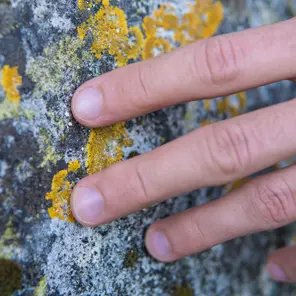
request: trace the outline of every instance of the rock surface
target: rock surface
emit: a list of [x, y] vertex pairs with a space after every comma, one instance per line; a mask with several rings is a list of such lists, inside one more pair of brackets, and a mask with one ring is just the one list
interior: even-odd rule
[[[173, 107], [110, 128], [91, 131], [78, 125], [72, 117], [70, 110], [70, 99], [76, 88], [85, 81], [120, 66], [146, 58], [210, 35], [242, 30], [287, 19], [295, 14], [295, 1], [281, 0], [259, 0], [255, 1], [227, 0], [212, 5], [205, 14], [213, 20], [205, 20], [205, 24], [197, 26], [198, 21], [205, 12], [189, 10], [188, 3], [195, 4], [193, 0], [177, 0], [95, 1], [0, 0], [0, 67], [1, 71], [0, 102], [0, 295], [104, 295], [108, 296], [197, 295], [201, 296], [224, 295], [293, 295], [293, 286], [284, 286], [271, 282], [264, 270], [264, 264], [268, 254], [277, 247], [290, 243], [292, 236], [290, 229], [285, 229], [252, 235], [229, 242], [172, 264], [165, 264], [154, 261], [146, 252], [143, 242], [144, 231], [155, 220], [220, 197], [231, 189], [232, 184], [224, 187], [204, 189], [178, 197], [107, 225], [92, 229], [84, 228], [72, 221], [68, 201], [73, 185], [86, 174], [106, 167], [116, 162], [145, 152], [203, 125], [293, 98], [296, 94], [295, 85], [286, 81], [224, 98], [218, 98], [211, 101], [199, 101]], [[175, 22], [180, 22], [184, 13], [193, 13], [196, 22], [188, 25], [199, 29], [199, 36], [181, 35]], [[153, 26], [149, 27], [146, 16], [151, 16], [150, 21], [156, 18], [155, 13], [166, 14], [170, 22], [161, 19], [162, 24], [157, 29], [158, 42], [153, 43]], [[111, 29], [114, 21], [117, 29], [112, 34], [103, 31], [104, 26]], [[161, 5], [168, 3], [172, 5], [165, 8]], [[94, 26], [91, 16], [98, 21]], [[109, 46], [111, 38], [115, 47]], [[95, 43], [96, 50], [90, 50]]]

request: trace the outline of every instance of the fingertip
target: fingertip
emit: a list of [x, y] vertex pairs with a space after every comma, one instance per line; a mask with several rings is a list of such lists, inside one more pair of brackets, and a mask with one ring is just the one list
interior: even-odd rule
[[160, 230], [157, 229], [152, 226], [147, 230], [145, 237], [145, 244], [148, 251], [151, 256], [157, 260], [163, 262], [170, 262], [174, 261], [173, 257], [172, 256], [172, 248], [167, 236], [164, 231]]
[[287, 276], [283, 269], [277, 264], [271, 262], [267, 264], [266, 268], [271, 278], [276, 281], [283, 282], [287, 282], [289, 281]]
[[80, 123], [86, 126], [93, 127], [98, 126], [98, 121], [102, 114], [103, 110], [104, 100], [103, 91], [98, 87], [94, 86], [90, 83], [86, 83], [77, 89], [73, 96], [71, 103], [71, 107], [72, 113], [75, 119]]
[[85, 187], [77, 185], [72, 192], [71, 199], [71, 208], [74, 218], [75, 216], [76, 221], [85, 226], [90, 227], [94, 227], [100, 225], [102, 215], [104, 211], [104, 201], [102, 196], [98, 190], [94, 188], [90, 187]]

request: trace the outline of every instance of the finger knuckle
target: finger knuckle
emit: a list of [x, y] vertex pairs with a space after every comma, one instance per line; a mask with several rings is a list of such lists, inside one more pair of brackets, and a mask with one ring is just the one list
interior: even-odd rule
[[147, 77], [147, 68], [142, 65], [140, 63], [138, 64], [134, 64], [135, 69], [137, 74], [136, 77], [137, 77], [137, 81], [133, 83], [133, 87], [136, 88], [136, 95], [134, 96], [135, 100], [134, 99], [133, 105], [137, 107], [138, 109], [142, 109], [146, 105], [151, 103], [150, 96], [149, 78], [148, 80]]
[[138, 199], [141, 207], [146, 206], [151, 203], [151, 195], [149, 194], [148, 187], [146, 184], [146, 179], [145, 174], [144, 174], [140, 165], [138, 165], [135, 170], [136, 176], [137, 189], [138, 187], [139, 189], [140, 194], [137, 194]]
[[196, 240], [204, 243], [202, 244], [206, 244], [206, 243], [208, 239], [208, 235], [207, 237], [206, 232], [201, 225], [201, 223], [199, 217], [196, 215], [193, 214], [189, 216], [190, 221], [190, 225], [192, 226], [191, 230], [192, 228], [194, 231], [194, 236], [198, 239]]
[[269, 181], [262, 181], [255, 185], [254, 193], [252, 197], [254, 207], [259, 214], [259, 218], [272, 225], [283, 225], [292, 221], [295, 217], [296, 210], [295, 195], [288, 183], [285, 180], [278, 177], [277, 180]]
[[229, 179], [242, 175], [244, 173], [245, 169], [252, 162], [251, 155], [249, 145], [249, 141], [244, 128], [240, 124], [232, 125], [228, 125], [212, 124], [212, 135], [207, 137], [207, 147], [210, 158], [210, 166], [217, 170]]
[[239, 51], [231, 39], [223, 39], [218, 37], [216, 38], [210, 38], [205, 41], [205, 59], [208, 76], [209, 81], [213, 84], [223, 85], [224, 84], [229, 83], [237, 79], [238, 75], [239, 77], [240, 70], [238, 66], [238, 55]]

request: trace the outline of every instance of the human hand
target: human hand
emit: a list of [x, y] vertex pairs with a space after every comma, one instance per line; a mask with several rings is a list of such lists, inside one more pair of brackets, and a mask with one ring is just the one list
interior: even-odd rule
[[[296, 151], [296, 139], [294, 135], [296, 123], [296, 100], [287, 102], [207, 126], [196, 130], [172, 142], [143, 155], [119, 163], [105, 170], [82, 179], [76, 186], [72, 194], [71, 203], [74, 216], [82, 225], [93, 226], [107, 223], [182, 193], [205, 187], [222, 185], [250, 175], [294, 155]], [[89, 81], [82, 85], [76, 92], [72, 101], [72, 109], [74, 116], [81, 124], [91, 127], [105, 126], [172, 105], [198, 99], [203, 99], [226, 95], [285, 79], [296, 77], [296, 18], [287, 21], [264, 27], [202, 40], [188, 46], [150, 60], [130, 65]], [[291, 167], [256, 178], [223, 198], [159, 221], [153, 224], [146, 233], [146, 245], [148, 250], [156, 259], [166, 262], [170, 262], [240, 236], [255, 232], [277, 228], [288, 224], [296, 220], [296, 166]], [[269, 260], [268, 269], [274, 279], [282, 281], [296, 281], [296, 247], [290, 247], [274, 253]]]

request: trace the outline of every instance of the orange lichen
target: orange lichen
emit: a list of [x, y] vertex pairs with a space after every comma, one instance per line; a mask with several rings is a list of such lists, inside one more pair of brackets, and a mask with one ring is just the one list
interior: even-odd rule
[[[126, 65], [129, 59], [136, 59], [141, 52], [144, 38], [140, 29], [135, 27], [128, 28], [126, 16], [123, 10], [115, 6], [111, 6], [108, 1], [102, 1], [102, 6], [96, 14], [89, 17], [89, 19], [78, 27], [78, 36], [83, 41], [89, 31], [92, 33], [93, 41], [91, 50], [97, 58], [101, 58], [103, 53], [108, 53], [114, 57], [119, 67]], [[135, 41], [134, 42], [130, 42], [129, 34], [134, 37]]]
[[93, 129], [91, 131], [87, 146], [87, 156], [86, 165], [88, 174], [92, 174], [102, 170], [121, 160], [123, 157], [123, 146], [132, 146], [132, 141], [130, 140], [126, 131], [124, 123], [118, 123], [113, 126], [101, 128]]
[[213, 122], [209, 120], [206, 120], [200, 123], [200, 127], [202, 127], [212, 124]]
[[224, 190], [224, 194], [226, 194], [237, 189], [241, 187], [248, 182], [248, 178], [242, 178], [244, 179], [240, 179], [230, 184], [226, 185], [225, 184]]
[[[226, 115], [229, 117], [233, 117], [237, 116], [241, 114], [246, 111], [247, 105], [247, 101], [246, 94], [245, 92], [241, 92], [230, 96], [228, 96], [221, 99], [216, 100], [215, 105], [217, 109], [217, 113], [219, 117], [220, 116]], [[212, 100], [205, 100], [204, 103], [205, 110], [209, 111], [207, 112], [213, 111], [212, 109], [213, 105], [211, 104]]]
[[68, 165], [68, 172], [76, 172], [79, 168], [80, 170], [81, 165], [78, 160], [74, 160], [76, 161], [71, 161]]
[[[216, 32], [224, 17], [224, 11], [223, 6], [220, 1], [206, 0], [198, 0], [193, 4], [189, 5], [189, 12], [180, 17], [176, 15], [176, 11], [172, 5], [162, 5], [154, 11], [153, 16], [146, 16], [143, 21], [142, 25], [145, 35], [145, 41], [141, 29], [137, 27], [128, 28], [125, 12], [118, 7], [110, 5], [109, 0], [95, 1], [78, 0], [78, 6], [80, 10], [84, 10], [96, 3], [103, 4], [95, 15], [91, 15], [87, 21], [80, 25], [77, 29], [79, 38], [84, 40], [88, 32], [92, 32], [93, 42], [91, 50], [97, 58], [101, 58], [103, 53], [108, 53], [114, 57], [119, 67], [126, 65], [129, 59], [135, 59], [142, 54], [142, 59], [147, 59], [155, 56], [161, 53], [170, 51], [180, 45], [183, 46], [199, 39], [210, 37]], [[165, 31], [172, 31], [173, 37], [171, 40], [163, 37], [161, 33], [159, 33]], [[136, 42], [130, 42], [129, 35], [134, 35]]]
[[1, 71], [1, 83], [3, 87], [4, 92], [6, 93], [6, 97], [11, 101], [15, 103], [19, 103], [21, 98], [18, 89], [18, 87], [22, 85], [22, 78], [19, 74], [18, 71], [18, 67], [11, 67], [7, 65], [5, 65]]
[[87, 8], [91, 8], [93, 5], [98, 4], [102, 1], [100, 0], [78, 0], [77, 3], [78, 8], [83, 11], [87, 9]]
[[75, 172], [80, 168], [80, 164], [78, 160], [74, 160], [76, 161], [71, 161], [68, 165], [68, 169], [59, 171], [53, 178], [52, 182], [51, 191], [46, 194], [46, 199], [52, 201], [52, 207], [48, 208], [48, 212], [51, 218], [58, 218], [62, 220], [65, 220], [69, 222], [74, 222], [75, 220], [72, 214], [70, 204], [70, 199], [72, 190], [75, 184], [73, 181], [71, 182], [67, 180], [69, 173]]
[[224, 11], [222, 3], [220, 1], [214, 2], [211, 0], [198, 0], [193, 4], [189, 5], [189, 12], [184, 14], [183, 16], [179, 18], [175, 15], [175, 11], [173, 5], [161, 5], [159, 9], [155, 10], [153, 16], [148, 16], [144, 18], [143, 27], [146, 37], [144, 44], [144, 49], [142, 55], [143, 60], [155, 56], [154, 49], [159, 47], [159, 44], [168, 44], [170, 45], [165, 47], [169, 50], [174, 48], [177, 46], [173, 46], [172, 41], [162, 37], [160, 31], [171, 31], [173, 34], [173, 41], [182, 46], [183, 46], [200, 39], [207, 38], [215, 34], [224, 17]]

